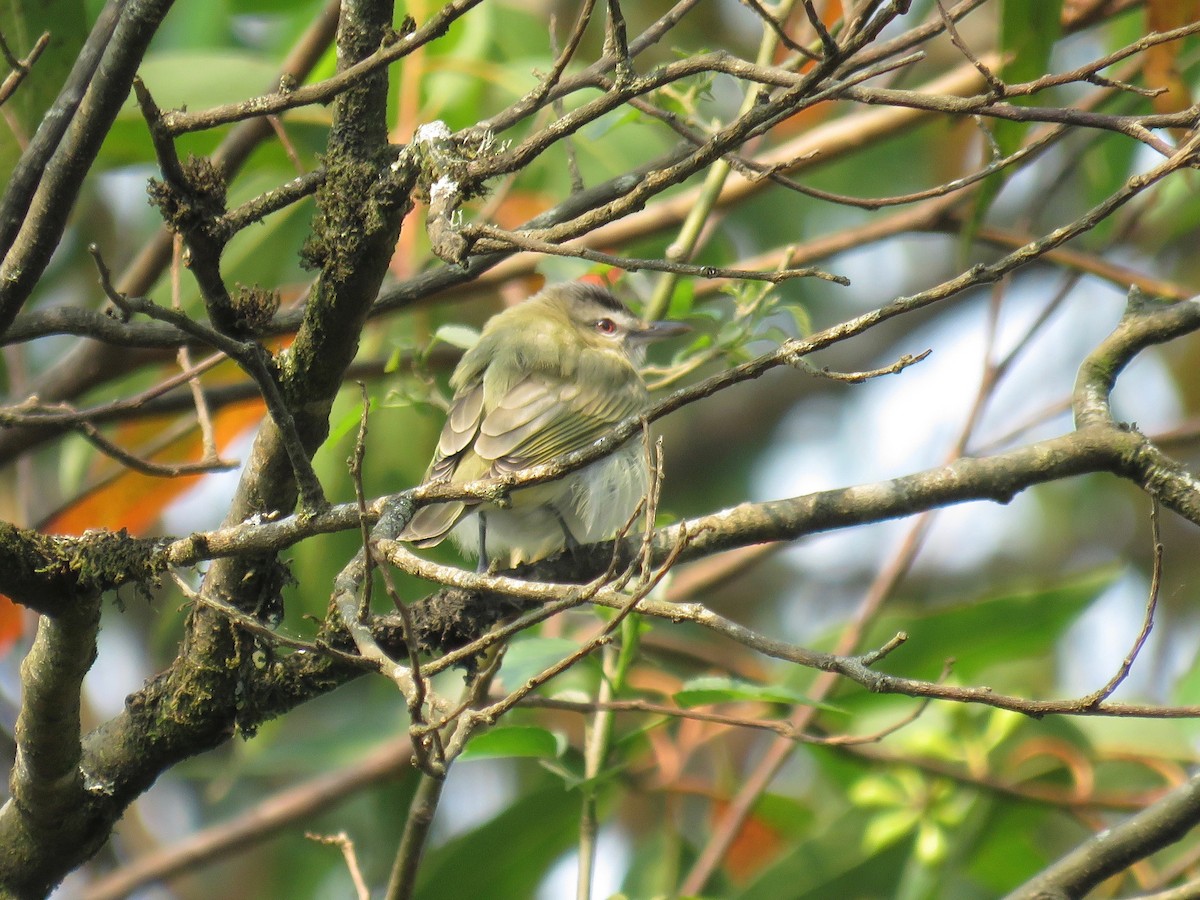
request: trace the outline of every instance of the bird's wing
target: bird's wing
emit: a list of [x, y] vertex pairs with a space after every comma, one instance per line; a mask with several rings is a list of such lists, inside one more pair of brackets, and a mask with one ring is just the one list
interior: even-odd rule
[[[501, 395], [493, 407], [485, 410], [483, 381], [463, 391], [455, 398], [425, 479], [426, 483], [465, 480], [512, 472], [551, 460], [559, 455], [588, 446], [620, 421], [645, 409], [647, 394], [640, 379], [630, 378], [621, 386], [584, 384], [543, 374], [526, 376]], [[441, 542], [473, 504], [459, 501], [432, 504], [419, 509], [398, 538], [427, 548]], [[460, 473], [460, 463], [469, 462]]]
[[474, 452], [491, 464], [490, 474], [501, 474], [546, 462], [562, 454], [588, 446], [622, 420], [645, 408], [646, 392], [639, 379], [631, 378], [618, 387], [565, 381], [541, 373], [525, 377], [501, 397], [494, 407], [485, 412], [474, 445]]
[[[425, 483], [439, 483], [452, 480], [457, 468], [478, 434], [483, 417], [484, 387], [481, 382], [459, 393], [453, 401], [439, 439], [437, 449], [425, 477]], [[428, 505], [419, 509], [399, 536], [399, 540], [411, 542], [419, 547], [430, 547], [440, 543], [467, 511], [467, 504], [462, 500]]]
[[426, 482], [448, 480], [453, 474], [464, 453], [468, 450], [478, 434], [483, 418], [484, 384], [479, 382], [454, 398], [439, 440], [436, 452], [425, 478]]

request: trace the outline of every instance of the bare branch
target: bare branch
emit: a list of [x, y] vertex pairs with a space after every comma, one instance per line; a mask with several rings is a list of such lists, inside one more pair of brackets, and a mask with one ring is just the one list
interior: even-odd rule
[[1109, 698], [1127, 677], [1134, 663], [1150, 635], [1158, 602], [1162, 573], [1163, 546], [1160, 540], [1157, 503], [1152, 499], [1150, 520], [1151, 524], [1153, 563], [1151, 577], [1143, 622], [1131, 648], [1113, 677], [1102, 687], [1084, 699], [1088, 702], [1098, 704]]
[[778, 269], [765, 271], [752, 271], [661, 260], [628, 258], [600, 252], [575, 244], [556, 244], [536, 239], [520, 232], [510, 231], [486, 224], [467, 226], [462, 233], [469, 241], [483, 238], [507, 244], [513, 248], [550, 255], [573, 257], [609, 265], [630, 272], [645, 270], [667, 272], [679, 275], [691, 275], [709, 279], [720, 278], [762, 281], [775, 285], [794, 278], [811, 277], [843, 285], [849, 285], [849, 279], [811, 267]]
[[11, 71], [0, 84], [0, 106], [15, 92], [50, 41], [50, 32], [43, 32], [23, 59], [16, 58], [0, 33], [0, 52], [7, 63]]
[[[15, 197], [16, 209], [5, 209], [0, 245], [5, 257], [0, 265], [0, 334], [6, 330], [33, 291], [63, 233], [70, 212], [83, 182], [77, 175], [91, 165], [128, 92], [150, 39], [171, 4], [171, 0], [151, 0], [133, 5], [109, 4], [114, 9], [115, 19], [102, 15], [89, 38], [89, 47], [99, 51], [105, 63], [89, 54], [78, 62], [69, 86], [83, 90], [83, 84], [74, 85], [75, 74], [86, 84], [97, 101], [80, 107], [73, 96], [65, 101], [71, 130], [66, 131], [67, 121], [54, 124], [53, 150], [42, 144], [32, 145], [26, 152], [46, 161], [43, 168], [35, 163], [29, 174], [28, 191], [23, 197], [11, 184], [5, 195]], [[20, 218], [30, 208], [38, 208], [45, 213], [21, 223], [7, 232], [8, 215]], [[111, 36], [99, 47], [111, 27]]]
[[372, 750], [358, 762], [294, 785], [267, 798], [234, 818], [198, 832], [161, 850], [140, 857], [91, 883], [86, 894], [87, 900], [118, 900], [155, 881], [163, 881], [203, 866], [212, 861], [251, 851], [279, 832], [347, 800], [363, 789], [397, 778], [410, 770], [411, 749], [407, 738], [399, 738]]
[[457, 0], [441, 7], [424, 26], [399, 34], [393, 33], [385, 44], [374, 53], [321, 82], [278, 91], [240, 102], [193, 113], [182, 111], [167, 112], [163, 117], [163, 126], [167, 134], [174, 136], [252, 118], [276, 114], [305, 105], [328, 103], [370, 76], [377, 74], [389, 65], [444, 34], [451, 24], [483, 0]]
[[355, 889], [357, 900], [370, 900], [370, 891], [363, 877], [353, 844], [346, 832], [342, 831], [335, 835], [320, 835], [310, 832], [306, 832], [306, 838], [324, 844], [338, 847], [342, 854]]
[[127, 315], [140, 314], [171, 324], [183, 332], [205, 343], [234, 360], [257, 383], [272, 420], [278, 428], [305, 507], [312, 511], [324, 509], [328, 503], [300, 438], [294, 417], [284, 401], [276, 375], [274, 362], [262, 345], [253, 340], [242, 341], [193, 320], [181, 311], [164, 308], [147, 298], [133, 298], [120, 294], [113, 288], [110, 276], [97, 247], [93, 244], [89, 248], [100, 274], [100, 281], [111, 301]]
[[1006, 896], [1006, 900], [1036, 900], [1040, 898], [1062, 896], [1082, 896], [1101, 882], [1154, 852], [1179, 840], [1200, 821], [1200, 775], [1195, 775], [1186, 783], [1126, 821], [1103, 830], [1017, 889]]

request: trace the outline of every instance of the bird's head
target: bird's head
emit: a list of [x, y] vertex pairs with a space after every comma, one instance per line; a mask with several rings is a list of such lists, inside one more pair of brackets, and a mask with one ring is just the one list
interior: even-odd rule
[[601, 287], [582, 283], [567, 283], [546, 288], [526, 306], [531, 313], [536, 312], [558, 320], [561, 324], [565, 339], [569, 339], [579, 348], [621, 353], [637, 367], [644, 362], [647, 345], [653, 342], [685, 333], [691, 329], [681, 322], [647, 321], [638, 317], [613, 294]]

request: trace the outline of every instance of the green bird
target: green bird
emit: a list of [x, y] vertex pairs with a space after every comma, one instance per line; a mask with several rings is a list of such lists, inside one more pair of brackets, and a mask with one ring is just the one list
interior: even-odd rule
[[[687, 332], [686, 324], [642, 321], [611, 293], [601, 287], [572, 283], [548, 287], [533, 297], [490, 318], [476, 344], [462, 357], [449, 382], [455, 394], [424, 483], [459, 483], [514, 472], [591, 445], [622, 420], [646, 410], [650, 397], [639, 370], [650, 342]], [[632, 440], [613, 453], [555, 481], [515, 490], [507, 508], [484, 502], [457, 501], [431, 504], [418, 510], [399, 537], [421, 548], [435, 546], [449, 535], [486, 570], [489, 559], [504, 560], [510, 565], [542, 559], [562, 549], [611, 538], [631, 517], [646, 489], [647, 467], [641, 443]]]

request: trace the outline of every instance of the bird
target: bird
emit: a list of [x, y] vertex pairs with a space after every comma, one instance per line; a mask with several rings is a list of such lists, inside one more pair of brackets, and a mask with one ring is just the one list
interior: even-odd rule
[[[610, 291], [597, 285], [574, 282], [553, 285], [488, 319], [476, 343], [464, 354], [451, 376], [452, 402], [422, 484], [460, 483], [515, 472], [591, 445], [618, 423], [647, 409], [650, 397], [640, 370], [650, 343], [690, 331], [686, 323], [642, 320]], [[563, 550], [610, 538], [629, 521], [646, 491], [647, 463], [640, 443], [631, 439], [611, 454], [557, 480], [513, 490], [506, 506], [471, 500], [437, 502], [418, 509], [398, 537], [418, 548], [434, 547], [449, 536], [486, 571], [492, 560], [514, 566], [543, 559]]]

